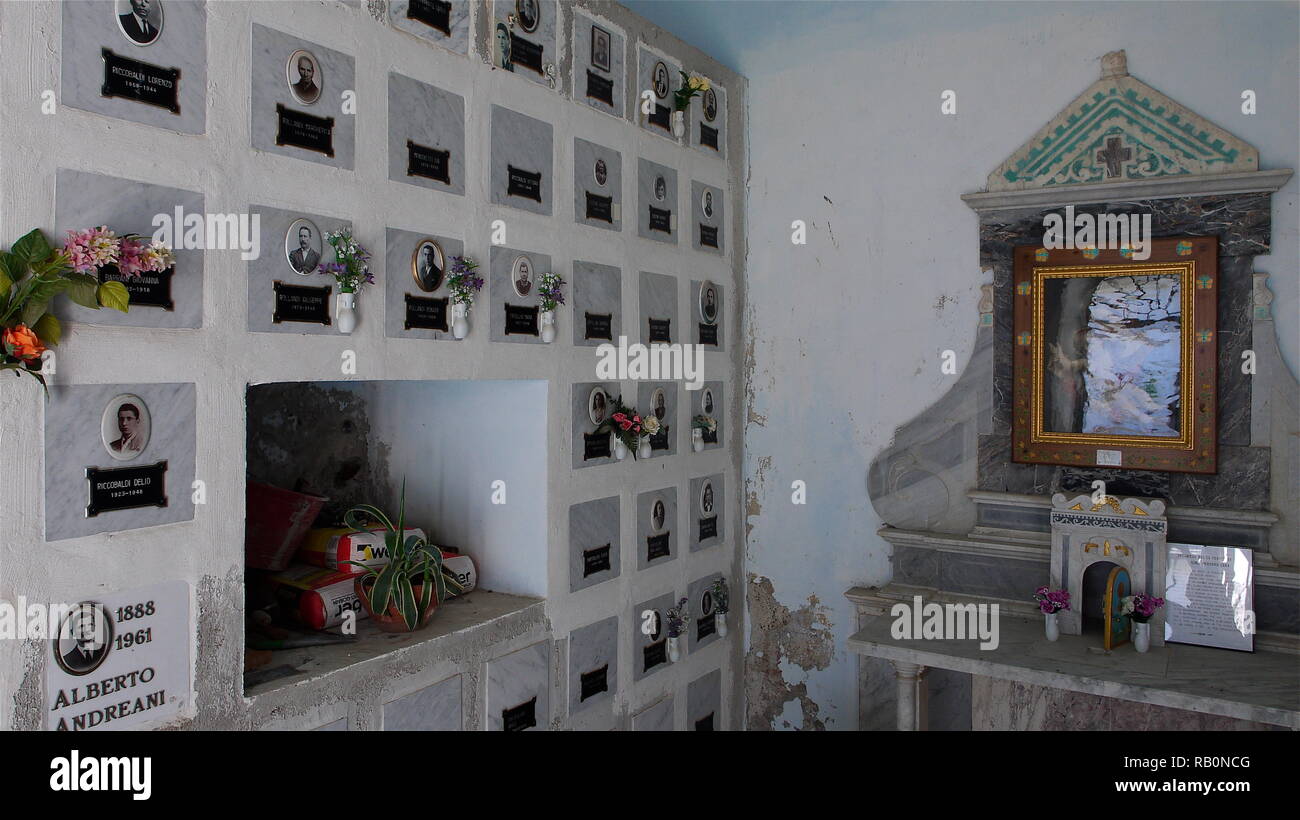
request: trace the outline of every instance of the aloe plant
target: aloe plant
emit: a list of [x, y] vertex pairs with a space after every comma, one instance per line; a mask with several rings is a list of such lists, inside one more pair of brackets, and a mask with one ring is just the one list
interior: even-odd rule
[[[404, 481], [396, 525], [379, 507], [367, 504], [358, 505], [345, 512], [344, 523], [357, 532], [371, 532], [377, 523], [385, 529], [385, 541], [390, 559], [383, 567], [370, 567], [355, 561], [347, 562], [363, 569], [362, 579], [374, 578], [374, 584], [369, 592], [373, 613], [387, 613], [390, 603], [395, 605], [407, 628], [414, 631], [420, 624], [420, 618], [434, 601], [441, 602], [447, 598], [449, 589], [457, 593], [464, 590], [455, 580], [443, 572], [442, 551], [419, 535], [404, 536], [405, 481]], [[419, 595], [415, 592], [416, 585], [421, 587]]]

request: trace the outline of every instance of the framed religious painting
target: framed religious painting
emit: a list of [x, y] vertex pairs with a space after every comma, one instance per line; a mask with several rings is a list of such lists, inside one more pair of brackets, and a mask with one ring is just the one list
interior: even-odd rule
[[1013, 375], [1012, 458], [1014, 462], [1201, 473], [1216, 472], [1217, 402], [1217, 237], [1176, 237], [1150, 240], [1143, 260], [1128, 246], [1115, 251], [1093, 248], [1048, 250], [1035, 245], [1015, 248], [1013, 283]]

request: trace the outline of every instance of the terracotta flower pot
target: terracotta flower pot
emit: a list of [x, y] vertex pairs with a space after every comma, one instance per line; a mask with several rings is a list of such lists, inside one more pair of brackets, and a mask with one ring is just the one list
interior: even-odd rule
[[[438, 605], [436, 593], [432, 597], [429, 605], [421, 615], [414, 630], [408, 628], [394, 600], [390, 597], [389, 605], [386, 613], [379, 613], [374, 610], [369, 593], [374, 583], [368, 576], [361, 576], [354, 582], [357, 594], [370, 617], [382, 631], [397, 633], [411, 632], [424, 628], [430, 621], [433, 612]], [[422, 584], [412, 585], [417, 603], [422, 593]]]

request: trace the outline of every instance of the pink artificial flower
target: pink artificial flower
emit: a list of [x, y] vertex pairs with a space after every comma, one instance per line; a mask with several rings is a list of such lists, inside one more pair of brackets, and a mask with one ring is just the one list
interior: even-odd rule
[[120, 253], [117, 265], [121, 275], [125, 277], [139, 277], [145, 271], [150, 269], [150, 261], [145, 257], [146, 244], [143, 240], [128, 238], [123, 238], [120, 243]]
[[92, 272], [105, 265], [115, 263], [119, 257], [119, 248], [116, 235], [105, 226], [79, 231], [68, 231], [68, 238], [63, 250], [68, 257], [74, 270], [79, 273]]
[[621, 413], [615, 413], [612, 417], [615, 421], [622, 422], [626, 420], [626, 415], [620, 412]]

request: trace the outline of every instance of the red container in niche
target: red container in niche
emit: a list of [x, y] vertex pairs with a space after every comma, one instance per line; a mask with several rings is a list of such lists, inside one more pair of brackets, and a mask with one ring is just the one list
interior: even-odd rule
[[275, 571], [284, 570], [298, 549], [303, 539], [328, 499], [255, 482], [249, 481], [246, 488], [246, 525], [245, 542], [247, 567]]

